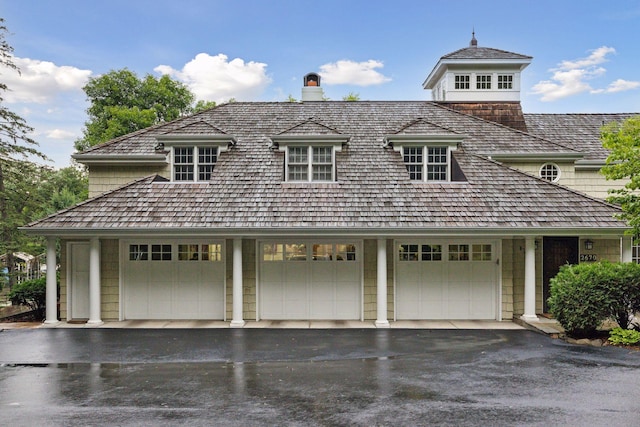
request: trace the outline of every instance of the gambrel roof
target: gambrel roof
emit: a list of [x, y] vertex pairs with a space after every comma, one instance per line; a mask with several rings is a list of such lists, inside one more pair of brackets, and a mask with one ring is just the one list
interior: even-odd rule
[[[105, 236], [126, 233], [136, 233], [245, 235], [303, 233], [411, 234], [417, 232], [434, 233], [498, 233], [515, 235], [533, 230], [562, 232], [576, 229], [619, 233], [626, 225], [613, 217], [620, 209], [602, 201], [512, 169], [490, 159], [491, 153], [579, 153], [568, 146], [444, 108], [432, 102], [339, 102], [299, 103], [231, 103], [165, 124], [146, 129], [93, 148], [83, 155], [120, 156], [129, 153], [156, 155], [157, 137], [193, 127], [200, 129], [210, 126], [234, 138], [238, 142], [219, 156], [209, 183], [177, 183], [158, 176], [146, 177], [27, 226], [35, 232], [54, 235], [69, 235], [92, 232]], [[461, 141], [453, 156], [467, 181], [430, 183], [410, 181], [400, 153], [382, 143], [386, 135], [403, 134], [458, 135]], [[279, 135], [294, 134], [303, 138], [324, 133], [349, 136], [349, 142], [336, 156], [337, 182], [314, 183], [284, 182], [284, 152], [273, 149], [270, 138]]]

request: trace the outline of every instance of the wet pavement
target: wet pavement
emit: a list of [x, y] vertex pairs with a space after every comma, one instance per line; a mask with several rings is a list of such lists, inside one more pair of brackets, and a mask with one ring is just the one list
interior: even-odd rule
[[575, 346], [526, 330], [302, 330], [200, 329], [196, 330], [94, 329], [20, 329], [0, 331], [0, 418], [6, 426], [86, 426], [90, 425], [209, 426], [293, 426], [534, 425], [638, 425], [640, 406], [640, 352], [611, 347], [598, 348]]

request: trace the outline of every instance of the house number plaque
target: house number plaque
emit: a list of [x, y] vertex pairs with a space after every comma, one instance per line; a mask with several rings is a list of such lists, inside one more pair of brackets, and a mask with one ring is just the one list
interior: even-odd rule
[[579, 262], [593, 262], [597, 261], [597, 255], [595, 254], [580, 254], [579, 260], [581, 261]]

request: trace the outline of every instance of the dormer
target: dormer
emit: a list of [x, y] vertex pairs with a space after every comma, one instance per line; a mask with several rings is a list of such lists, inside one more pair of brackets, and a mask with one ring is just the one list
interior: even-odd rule
[[423, 84], [423, 88], [432, 91], [432, 100], [440, 102], [520, 102], [521, 72], [531, 63], [532, 57], [492, 48], [479, 47], [473, 32], [469, 47], [458, 50], [442, 56]]

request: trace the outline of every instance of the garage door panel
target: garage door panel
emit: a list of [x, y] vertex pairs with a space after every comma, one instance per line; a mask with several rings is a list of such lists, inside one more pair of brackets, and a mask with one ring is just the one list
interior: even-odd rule
[[[307, 247], [307, 253], [296, 253], [295, 257], [273, 257], [267, 252], [260, 254], [259, 275], [260, 318], [273, 320], [284, 319], [298, 320], [321, 319], [359, 319], [361, 310], [361, 263], [353, 260], [338, 260], [337, 254], [341, 252], [335, 249], [339, 246], [329, 243], [307, 242], [296, 242], [296, 247]], [[290, 247], [290, 245], [278, 242], [261, 242], [258, 247], [264, 251], [268, 248]], [[356, 256], [356, 250], [350, 246], [350, 252]], [[282, 287], [277, 287], [278, 282]]]
[[[163, 260], [148, 260], [152, 257], [148, 253], [144, 256], [128, 257], [131, 247], [144, 247], [151, 248], [152, 244], [148, 242], [127, 243], [123, 245], [125, 253], [123, 267], [123, 318], [128, 319], [224, 319], [224, 276], [225, 266], [223, 261], [205, 261], [199, 256], [195, 256], [196, 260], [178, 260], [174, 253], [169, 253], [165, 248], [177, 249], [178, 243], [166, 241], [160, 245], [164, 251]], [[190, 247], [201, 248], [208, 245], [194, 244]]]
[[[404, 248], [410, 247], [419, 251], [427, 248], [432, 251], [396, 260], [396, 319], [494, 319], [496, 315], [497, 264], [491, 260], [494, 247], [485, 243], [470, 245], [462, 245], [427, 242], [421, 243], [402, 244]], [[465, 252], [466, 248], [482, 248], [482, 253], [472, 255]], [[434, 247], [444, 248], [441, 256], [434, 256]], [[446, 252], [447, 248], [454, 251], [450, 258]]]

